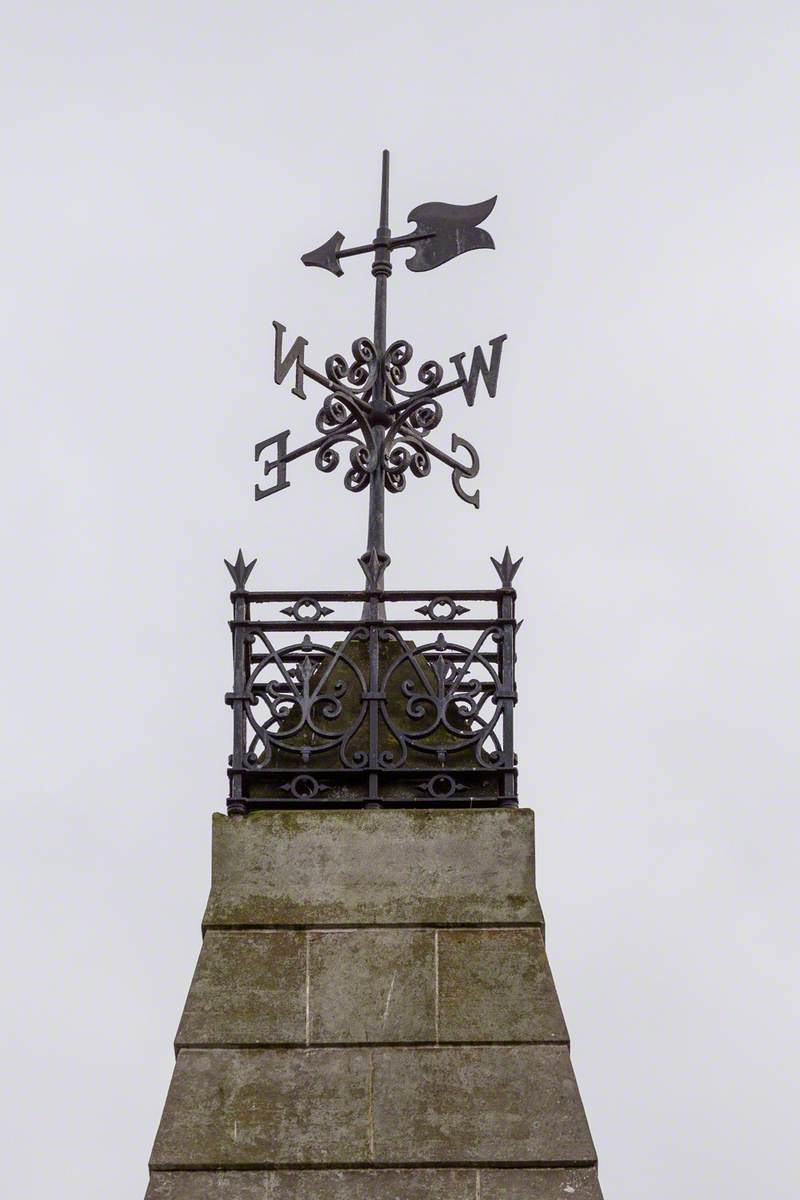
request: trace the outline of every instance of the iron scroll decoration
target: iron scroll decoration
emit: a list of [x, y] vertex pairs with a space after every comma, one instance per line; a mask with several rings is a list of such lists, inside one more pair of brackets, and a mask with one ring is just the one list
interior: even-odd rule
[[232, 577], [234, 688], [226, 697], [234, 715], [234, 743], [229, 765], [229, 813], [239, 816], [257, 808], [382, 806], [493, 807], [517, 805], [517, 773], [513, 734], [517, 621], [513, 580], [519, 565], [506, 550], [502, 559], [493, 561], [501, 587], [483, 591], [377, 591], [301, 593], [249, 591], [246, 583], [255, 563], [246, 564], [242, 552], [228, 568]]
[[292, 395], [304, 401], [309, 383], [324, 389], [315, 419], [316, 437], [290, 449], [288, 428], [258, 443], [254, 451], [265, 481], [254, 488], [257, 501], [289, 488], [288, 466], [309, 454], [324, 474], [343, 466], [343, 484], [349, 492], [369, 491], [367, 547], [358, 560], [364, 575], [364, 589], [350, 592], [257, 592], [247, 587], [255, 562], [247, 563], [242, 553], [226, 564], [232, 577], [234, 685], [226, 700], [233, 712], [233, 751], [229, 760], [229, 814], [242, 815], [255, 808], [298, 806], [515, 806], [517, 773], [513, 739], [516, 619], [513, 580], [521, 560], [492, 559], [501, 586], [493, 590], [386, 591], [385, 495], [403, 492], [410, 480], [426, 478], [438, 462], [448, 468], [455, 493], [470, 506], [479, 507], [479, 456], [473, 445], [454, 431], [447, 450], [436, 444], [448, 397], [460, 391], [471, 407], [482, 384], [495, 397], [505, 335], [490, 339], [488, 355], [477, 345], [467, 370], [465, 352], [449, 357], [450, 371], [433, 358], [415, 365], [412, 345], [402, 338], [387, 344], [387, 288], [395, 250], [413, 250], [405, 265], [413, 272], [429, 271], [468, 251], [495, 247], [490, 234], [480, 226], [492, 212], [496, 197], [476, 205], [421, 204], [408, 214], [416, 230], [394, 238], [389, 227], [389, 153], [383, 152], [379, 225], [372, 243], [348, 247], [339, 231], [301, 261], [341, 277], [343, 259], [371, 253], [375, 290], [373, 334], [355, 339], [348, 355], [331, 354], [320, 372], [306, 363], [307, 338], [299, 336], [286, 348], [286, 327], [274, 320], [274, 380], [279, 385], [290, 378]]

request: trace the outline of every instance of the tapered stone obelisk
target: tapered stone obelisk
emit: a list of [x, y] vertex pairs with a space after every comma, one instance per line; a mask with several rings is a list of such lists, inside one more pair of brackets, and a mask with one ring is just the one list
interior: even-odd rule
[[[345, 486], [369, 496], [363, 591], [249, 592], [252, 568], [241, 552], [228, 566], [233, 582], [233, 734], [227, 815], [214, 816], [211, 891], [203, 927], [203, 945], [176, 1038], [176, 1065], [152, 1154], [147, 1200], [601, 1200], [593, 1145], [571, 1066], [568, 1037], [545, 954], [542, 917], [535, 888], [533, 813], [518, 806], [514, 730], [516, 634], [514, 577], [521, 560], [493, 559], [499, 588], [397, 591], [386, 587], [385, 498], [445, 465], [460, 500], [479, 506], [477, 450], [457, 432], [442, 446], [439, 425], [459, 395], [472, 407], [481, 384], [495, 397], [505, 334], [489, 339], [489, 357], [476, 345], [468, 370], [463, 352], [450, 357], [451, 371], [430, 358], [414, 369], [410, 343], [387, 337], [387, 290], [394, 251], [411, 251], [406, 266], [421, 273], [495, 244], [483, 226], [496, 198], [471, 205], [424, 203], [408, 214], [416, 229], [393, 237], [389, 225], [389, 153], [383, 151], [378, 228], [371, 243], [346, 246], [339, 231], [301, 261], [340, 277], [342, 260], [369, 254], [376, 288], [371, 337], [357, 336], [350, 355], [330, 354], [323, 372], [306, 364], [307, 338], [284, 345], [285, 326], [275, 321], [275, 383], [293, 378], [292, 394], [304, 401], [309, 384], [324, 388], [312, 440], [290, 451], [288, 428], [255, 445], [268, 485], [255, 487], [256, 500], [286, 492], [288, 466], [308, 455], [327, 474], [346, 461]], [[313, 552], [303, 523], [297, 550]]]
[[499, 808], [479, 810], [428, 809], [254, 812], [244, 818], [214, 816], [212, 881], [200, 956], [176, 1038], [176, 1066], [154, 1146], [148, 1200], [600, 1200], [595, 1152], [570, 1062], [568, 1036], [545, 954], [542, 917], [535, 889], [533, 813]]

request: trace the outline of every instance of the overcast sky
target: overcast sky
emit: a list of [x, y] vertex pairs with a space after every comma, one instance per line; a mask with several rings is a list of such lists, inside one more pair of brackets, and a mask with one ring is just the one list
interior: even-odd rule
[[798, 502], [800, 19], [796, 2], [404, 2], [5, 3], [0, 22], [2, 385], [4, 415], [4, 838], [4, 1192], [20, 1200], [139, 1200], [173, 1061], [171, 1044], [196, 958], [209, 877], [210, 813], [224, 806], [230, 683], [226, 558], [244, 546], [258, 587], [352, 587], [364, 538], [366, 499], [299, 463], [289, 489], [255, 506], [253, 443], [289, 426], [299, 439], [315, 411], [271, 383], [272, 319], [306, 336], [316, 365], [370, 329], [371, 278], [362, 261], [349, 262], [343, 279], [304, 269], [297, 258], [337, 229], [362, 242], [375, 230], [381, 147], [393, 150], [392, 226], [402, 231], [408, 210], [429, 199], [472, 204], [496, 192], [495, 253], [469, 254], [428, 275], [394, 272], [388, 333], [441, 360], [508, 332], [497, 399], [455, 405], [447, 425], [478, 446], [481, 510], [459, 503], [443, 470], [389, 500], [388, 541], [395, 587], [492, 586], [491, 553], [522, 553], [519, 745], [522, 802], [537, 809], [539, 883], [551, 959], [609, 1200], [790, 1197], [800, 1188], [797, 1148]]

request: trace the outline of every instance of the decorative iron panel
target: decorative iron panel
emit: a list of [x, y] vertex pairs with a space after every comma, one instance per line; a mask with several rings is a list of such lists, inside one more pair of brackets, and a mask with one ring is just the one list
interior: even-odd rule
[[255, 808], [306, 806], [516, 806], [516, 770], [513, 742], [516, 616], [513, 577], [518, 566], [507, 552], [502, 561], [492, 560], [502, 583], [498, 590], [394, 591], [371, 588], [369, 572], [365, 591], [301, 593], [249, 591], [246, 584], [255, 563], [245, 564], [242, 554], [228, 567], [232, 575], [234, 686], [226, 698], [234, 713], [234, 743], [229, 765], [229, 812], [239, 815]]

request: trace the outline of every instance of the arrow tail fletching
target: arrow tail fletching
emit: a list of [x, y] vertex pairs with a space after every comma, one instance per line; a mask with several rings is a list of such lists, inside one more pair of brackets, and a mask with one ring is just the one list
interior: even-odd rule
[[419, 234], [428, 235], [416, 245], [414, 254], [405, 264], [412, 271], [420, 272], [433, 269], [468, 251], [485, 248], [494, 249], [494, 241], [487, 231], [478, 227], [491, 213], [496, 203], [496, 196], [475, 205], [462, 206], [433, 202], [418, 206], [409, 213], [408, 220], [416, 224]]

